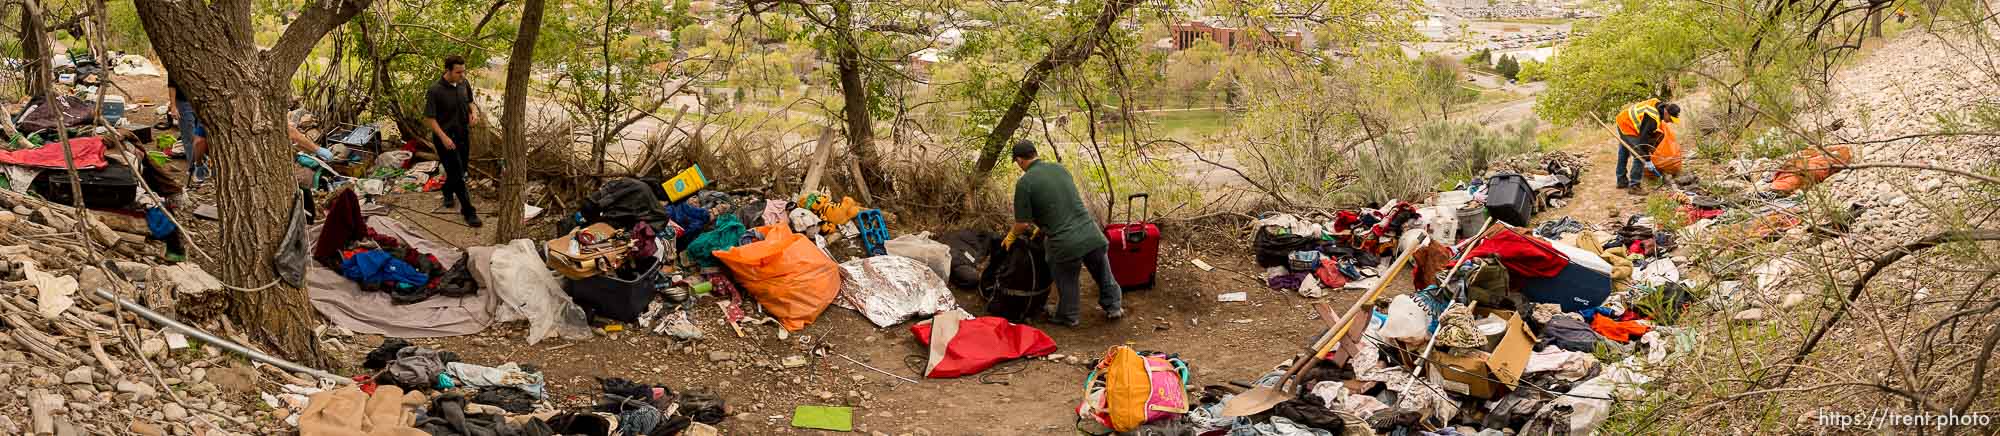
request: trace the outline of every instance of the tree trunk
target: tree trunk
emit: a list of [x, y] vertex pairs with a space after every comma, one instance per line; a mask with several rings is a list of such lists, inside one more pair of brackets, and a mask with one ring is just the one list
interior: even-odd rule
[[871, 96], [862, 76], [861, 55], [851, 32], [854, 24], [851, 1], [841, 1], [834, 4], [835, 18], [839, 27], [833, 29], [837, 34], [837, 65], [839, 84], [844, 100], [843, 109], [849, 146], [860, 163], [860, 177], [870, 191], [886, 195], [894, 191], [882, 173], [880, 157], [873, 143], [872, 117], [870, 113]]
[[503, 102], [501, 160], [501, 186], [499, 224], [492, 242], [498, 244], [526, 236], [522, 224], [522, 197], [526, 182], [527, 168], [512, 168], [507, 163], [528, 161], [523, 126], [526, 114], [525, 104], [531, 76], [535, 44], [541, 31], [545, 0], [525, 0], [518, 31], [508, 63], [506, 87], [503, 96]]
[[[29, 58], [28, 64], [35, 66], [33, 80], [38, 86], [31, 95], [44, 96], [46, 104], [54, 104], [54, 98], [57, 94], [53, 88], [54, 83], [52, 59], [48, 56]], [[37, 27], [22, 29], [23, 33], [43, 36], [36, 39], [35, 52], [48, 53], [52, 50], [46, 37], [48, 29], [40, 27], [45, 21], [41, 18], [42, 10], [39, 1], [23, 3], [23, 22], [33, 22]], [[80, 180], [71, 147], [68, 129], [60, 127], [68, 124], [63, 110], [57, 109], [57, 136], [63, 155], [66, 173], [70, 180]], [[80, 184], [71, 184], [72, 206], [77, 212], [77, 226], [75, 230], [80, 234], [88, 234], [92, 215], [85, 207]], [[93, 243], [87, 238], [79, 238], [86, 247]], [[86, 261], [94, 262], [100, 259], [93, 258]], [[24, 45], [23, 52], [29, 51]]]
[[1054, 48], [1026, 71], [1015, 97], [986, 140], [972, 176], [971, 192], [976, 192], [983, 183], [979, 183], [992, 169], [1020, 126], [1028, 110], [1032, 107], [1042, 85], [1049, 75], [1057, 70], [1080, 64], [1092, 55], [1098, 42], [1105, 37], [1123, 14], [1139, 3], [1139, 0], [1111, 0], [1099, 13], [1090, 31], [1079, 35]]
[[136, 0], [137, 12], [164, 67], [190, 99], [208, 133], [215, 170], [215, 190], [230, 194], [217, 196], [221, 222], [221, 260], [218, 277], [234, 287], [255, 288], [277, 283], [260, 291], [231, 292], [229, 314], [276, 353], [310, 366], [329, 367], [335, 362], [322, 353], [311, 332], [319, 321], [302, 290], [282, 284], [269, 266], [283, 237], [297, 190], [291, 180], [293, 150], [285, 136], [285, 106], [289, 91], [288, 82], [320, 38], [364, 9], [371, 0], [334, 0], [306, 4], [300, 15], [268, 50], [258, 50], [251, 0], [217, 0], [202, 2], [171, 0]]
[[1890, 9], [1886, 7], [1886, 3], [1884, 3], [1885, 7], [1879, 7], [1872, 9], [1866, 19], [1869, 21], [1869, 36], [1875, 38], [1883, 38], [1882, 30], [1884, 22], [1890, 13]]
[[599, 99], [601, 107], [597, 124], [597, 134], [592, 147], [593, 177], [602, 178], [605, 173], [605, 165], [608, 145], [612, 140], [612, 126], [618, 106], [614, 101], [612, 83], [615, 79], [612, 72], [612, 38], [611, 31], [615, 14], [615, 0], [605, 0], [605, 18], [602, 39], [599, 43], [603, 62], [601, 74], [603, 78], [603, 89]]
[[48, 85], [44, 77], [47, 73], [42, 62], [33, 62], [35, 59], [50, 59], [48, 35], [44, 29], [45, 23], [40, 13], [36, 13], [37, 6], [23, 2], [20, 21], [21, 48], [24, 60], [30, 60], [23, 67], [24, 86], [23, 95], [37, 95]]

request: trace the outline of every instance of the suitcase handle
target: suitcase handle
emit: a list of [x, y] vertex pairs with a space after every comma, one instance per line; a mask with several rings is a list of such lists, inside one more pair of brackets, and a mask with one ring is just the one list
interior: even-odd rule
[[1148, 193], [1141, 192], [1133, 194], [1127, 196], [1127, 212], [1128, 222], [1138, 223], [1139, 222], [1134, 212], [1133, 200], [1138, 199], [1143, 199], [1147, 200], [1144, 202], [1147, 213], [1138, 215], [1149, 215], [1150, 209], [1150, 197]]

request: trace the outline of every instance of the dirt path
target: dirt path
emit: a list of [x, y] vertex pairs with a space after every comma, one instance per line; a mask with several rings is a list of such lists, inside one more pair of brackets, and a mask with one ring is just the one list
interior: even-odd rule
[[[905, 324], [878, 329], [853, 311], [832, 306], [813, 325], [783, 341], [773, 325], [745, 325], [746, 337], [737, 338], [723, 322], [714, 299], [705, 299], [696, 304], [695, 317], [706, 338], [682, 343], [665, 336], [634, 332], [579, 341], [553, 339], [531, 346], [525, 344], [522, 324], [497, 326], [479, 334], [417, 342], [460, 353], [466, 362], [495, 365], [511, 361], [536, 364], [547, 374], [554, 401], [562, 407], [588, 407], [600, 392], [596, 377], [619, 377], [681, 389], [702, 388], [715, 390], [728, 402], [732, 417], [719, 426], [729, 434], [820, 434], [788, 426], [793, 407], [804, 405], [855, 405], [855, 424], [862, 434], [878, 431], [888, 434], [987, 435], [1070, 434], [1081, 383], [1089, 368], [1059, 361], [1027, 360], [996, 367], [979, 376], [947, 380], [923, 380], [905, 361], [925, 353]], [[1111, 345], [1126, 344], [1139, 349], [1178, 353], [1191, 364], [1196, 385], [1251, 379], [1304, 347], [1322, 324], [1310, 317], [1310, 300], [1270, 290], [1244, 274], [1256, 272], [1246, 247], [1230, 238], [1194, 229], [1169, 229], [1156, 288], [1125, 293], [1128, 318], [1112, 323], [1093, 307], [1095, 289], [1084, 289], [1084, 324], [1076, 329], [1033, 324], [1053, 336], [1062, 355], [1075, 356], [1086, 364]], [[399, 211], [394, 218], [422, 223], [442, 239], [462, 246], [482, 243], [473, 232], [446, 219]], [[428, 212], [435, 195], [411, 195], [392, 199]], [[1342, 310], [1362, 293], [1345, 290], [1323, 298]], [[972, 293], [958, 292], [958, 302], [976, 314], [984, 313], [982, 300]], [[1249, 302], [1216, 303], [1216, 294], [1247, 291]], [[354, 364], [378, 339], [369, 338], [346, 354]], [[790, 356], [808, 356], [808, 366], [786, 369], [777, 363]], [[921, 383], [911, 384], [851, 362], [841, 355]], [[1205, 272], [1189, 263], [1197, 257], [1219, 269]], [[1409, 292], [1406, 280], [1392, 284], [1389, 293]]]
[[[1582, 181], [1575, 187], [1573, 201], [1561, 208], [1539, 211], [1536, 221], [1553, 220], [1568, 216], [1597, 229], [1609, 231], [1617, 229], [1616, 224], [1632, 214], [1644, 211], [1645, 198], [1616, 188], [1615, 162], [1617, 158], [1615, 139], [1607, 132], [1600, 132], [1593, 129], [1571, 129], [1567, 134], [1576, 135], [1577, 140], [1569, 142], [1562, 150], [1587, 156], [1588, 168], [1582, 175]], [[1652, 181], [1648, 181], [1648, 193], [1659, 189]]]

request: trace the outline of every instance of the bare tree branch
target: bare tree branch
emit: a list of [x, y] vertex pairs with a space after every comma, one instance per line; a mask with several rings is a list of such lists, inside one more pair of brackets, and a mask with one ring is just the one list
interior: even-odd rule
[[[1801, 364], [1827, 334], [1849, 311], [1852, 304], [1866, 288], [1870, 281], [1883, 270], [1912, 253], [1953, 242], [1990, 241], [2000, 240], [2000, 230], [1978, 229], [1974, 230], [1953, 230], [1938, 233], [1880, 254], [1871, 263], [1870, 268], [1855, 281], [1849, 292], [1826, 322], [1819, 324], [1807, 340], [1794, 354], [1790, 360], [1793, 365]], [[1778, 377], [1776, 384], [1783, 384], [1793, 372], [1788, 368], [1785, 373]]]

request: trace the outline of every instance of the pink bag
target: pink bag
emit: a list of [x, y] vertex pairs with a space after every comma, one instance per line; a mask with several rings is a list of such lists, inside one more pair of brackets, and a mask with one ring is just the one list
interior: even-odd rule
[[[1137, 356], [1142, 360], [1150, 382], [1144, 407], [1144, 423], [1170, 419], [1188, 413], [1188, 403], [1186, 395], [1186, 381], [1187, 367], [1180, 359], [1157, 353]], [[1110, 399], [1106, 392], [1114, 390], [1107, 383], [1120, 377], [1106, 377], [1102, 370], [1093, 370], [1088, 377], [1084, 400], [1078, 407], [1079, 416], [1093, 421], [1107, 429], [1126, 431], [1131, 429], [1119, 429], [1113, 423]], [[1112, 353], [1130, 352], [1128, 347], [1113, 347]], [[1107, 356], [1106, 360], [1112, 360], [1113, 356]]]

